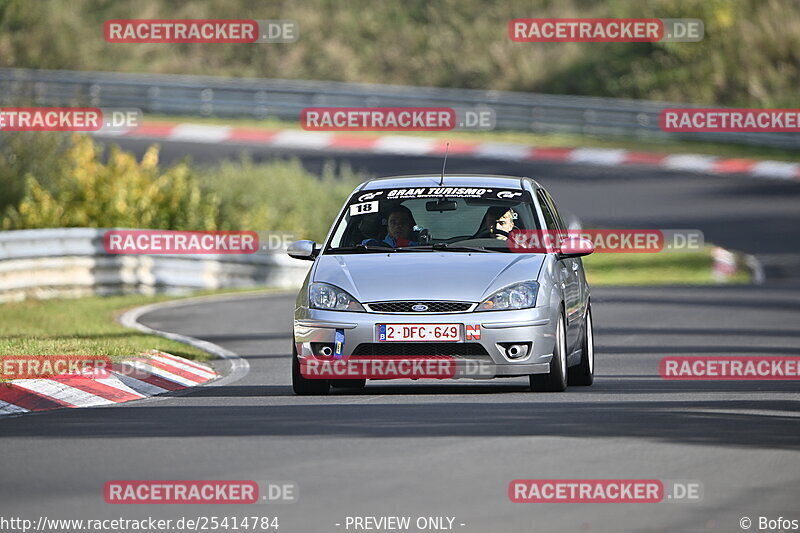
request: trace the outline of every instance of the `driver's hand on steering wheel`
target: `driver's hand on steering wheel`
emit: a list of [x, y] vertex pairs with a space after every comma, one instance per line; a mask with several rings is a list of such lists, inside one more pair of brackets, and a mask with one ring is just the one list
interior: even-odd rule
[[497, 220], [494, 225], [490, 228], [490, 232], [493, 237], [500, 240], [507, 240], [510, 233], [514, 228], [513, 220], [509, 220], [511, 219], [504, 217]]

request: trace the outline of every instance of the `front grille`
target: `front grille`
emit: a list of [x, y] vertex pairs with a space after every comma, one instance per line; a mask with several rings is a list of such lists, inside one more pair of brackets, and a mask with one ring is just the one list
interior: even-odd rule
[[355, 349], [352, 355], [371, 356], [488, 356], [488, 353], [482, 345], [477, 343], [422, 342], [385, 342], [381, 343], [361, 343]]
[[[423, 313], [448, 313], [465, 312], [470, 310], [473, 304], [468, 302], [438, 301], [391, 301], [389, 302], [383, 302], [369, 303], [368, 307], [372, 312], [387, 313], [408, 313], [412, 314]], [[416, 305], [424, 305], [429, 308], [424, 311], [416, 311], [411, 308]]]

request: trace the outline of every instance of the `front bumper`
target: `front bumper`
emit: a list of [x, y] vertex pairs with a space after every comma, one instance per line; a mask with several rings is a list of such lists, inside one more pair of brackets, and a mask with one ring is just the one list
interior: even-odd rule
[[[388, 314], [321, 310], [302, 307], [296, 310], [294, 324], [294, 338], [298, 355], [301, 359], [313, 357], [321, 344], [334, 344], [337, 330], [343, 333], [344, 341], [341, 353], [346, 356], [355, 354], [374, 353], [385, 353], [385, 344], [378, 341], [378, 324], [460, 324], [462, 328], [462, 341], [435, 344], [448, 344], [441, 350], [457, 359], [475, 361], [491, 368], [494, 376], [516, 376], [547, 373], [554, 348], [555, 339], [554, 322], [551, 318], [549, 308], [534, 308], [525, 310], [430, 314]], [[513, 359], [507, 355], [503, 343], [531, 343], [525, 357]], [[467, 338], [465, 326], [471, 326], [473, 333], [477, 324], [480, 338]], [[404, 346], [404, 351], [415, 351], [416, 346]], [[404, 345], [415, 345], [411, 342]]]

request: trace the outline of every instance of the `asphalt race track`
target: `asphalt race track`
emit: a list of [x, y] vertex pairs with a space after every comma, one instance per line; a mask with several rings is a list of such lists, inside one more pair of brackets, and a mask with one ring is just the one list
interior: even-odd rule
[[[765, 264], [768, 281], [762, 286], [599, 288], [593, 290], [597, 351], [596, 385], [548, 395], [528, 392], [525, 378], [477, 382], [371, 382], [362, 393], [335, 392], [324, 398], [298, 398], [291, 393], [289, 361], [294, 294], [249, 295], [155, 311], [141, 318], [147, 326], [206, 339], [246, 357], [251, 371], [238, 382], [114, 407], [58, 411], [0, 420], [4, 463], [0, 498], [16, 515], [35, 519], [45, 511], [54, 518], [82, 518], [277, 515], [283, 532], [344, 531], [345, 516], [451, 516], [456, 531], [503, 532], [740, 531], [740, 517], [799, 517], [797, 501], [800, 484], [798, 381], [676, 382], [659, 379], [658, 362], [665, 355], [797, 355], [800, 344], [800, 277], [794, 267], [800, 254], [800, 183], [716, 177], [678, 172], [535, 163], [511, 163], [453, 157], [447, 171], [532, 175], [542, 182], [562, 206], [578, 214], [585, 222], [609, 227], [702, 229], [708, 241], [756, 255]], [[243, 506], [116, 506], [103, 503], [102, 485], [111, 479], [213, 479], [292, 480], [299, 486], [299, 501], [295, 504]], [[703, 484], [702, 501], [649, 504], [514, 504], [507, 497], [508, 482], [520, 478], [693, 480]], [[311, 171], [333, 158], [378, 175], [437, 171], [439, 158], [277, 152], [250, 146], [254, 159], [298, 155]], [[235, 156], [236, 147], [168, 143], [162, 153], [167, 161], [189, 154], [203, 163]], [[122, 146], [140, 152], [147, 143], [125, 139]]]

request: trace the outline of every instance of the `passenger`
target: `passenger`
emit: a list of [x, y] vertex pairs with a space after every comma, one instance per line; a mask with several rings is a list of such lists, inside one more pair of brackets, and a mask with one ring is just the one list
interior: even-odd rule
[[488, 209], [484, 217], [481, 228], [477, 236], [484, 237], [495, 238], [501, 240], [507, 240], [510, 233], [514, 228], [514, 210], [503, 206], [493, 206]]

